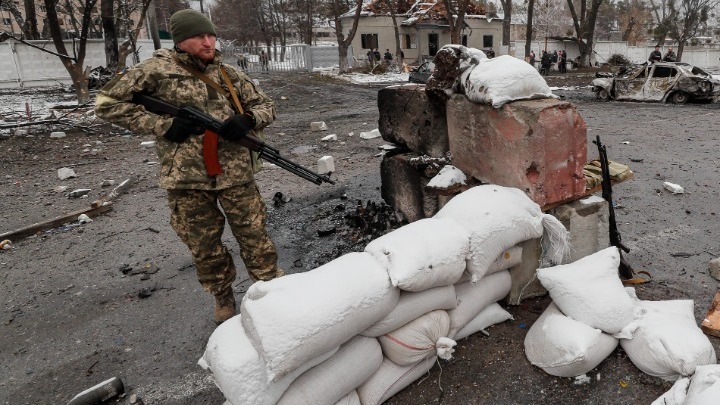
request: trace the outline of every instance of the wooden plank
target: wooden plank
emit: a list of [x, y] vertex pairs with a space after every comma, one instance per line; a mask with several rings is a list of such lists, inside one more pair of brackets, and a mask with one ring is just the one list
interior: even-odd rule
[[85, 214], [91, 218], [112, 210], [112, 202], [106, 202], [105, 204], [97, 207], [90, 207], [72, 212], [52, 219], [47, 221], [39, 222], [23, 228], [7, 232], [0, 234], [0, 240], [8, 239], [14, 242], [18, 240], [34, 234], [58, 227], [66, 223], [77, 221], [78, 215]]
[[[541, 208], [543, 212], [546, 212], [561, 205], [574, 201], [582, 199], [587, 197], [598, 192], [602, 191], [602, 185], [600, 184], [590, 189], [586, 189], [583, 195], [579, 197], [566, 200], [545, 205]], [[634, 174], [630, 174], [629, 176], [622, 180], [617, 181], [612, 179], [611, 184], [612, 186], [630, 180], [634, 177]]]

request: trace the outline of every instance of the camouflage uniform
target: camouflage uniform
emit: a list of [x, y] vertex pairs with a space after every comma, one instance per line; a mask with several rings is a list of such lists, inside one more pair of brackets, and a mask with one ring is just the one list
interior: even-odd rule
[[[207, 175], [202, 152], [204, 135], [192, 136], [180, 144], [163, 138], [172, 123], [172, 117], [149, 113], [141, 106], [131, 103], [133, 93], [141, 93], [153, 96], [179, 107], [192, 106], [222, 121], [236, 114], [231, 103], [227, 98], [178, 65], [174, 58], [204, 73], [226, 89], [225, 83], [219, 71], [221, 59], [219, 51], [214, 61], [206, 65], [190, 55], [162, 48], [149, 59], [115, 78], [100, 91], [96, 103], [96, 114], [101, 118], [136, 132], [156, 135], [156, 150], [160, 161], [160, 187], [168, 190], [169, 205], [171, 210], [171, 223], [177, 234], [191, 250], [199, 279], [205, 290], [217, 296], [228, 290], [235, 278], [235, 267], [231, 256], [221, 241], [226, 218], [241, 248], [241, 255], [251, 278], [255, 280], [268, 280], [283, 274], [277, 266], [277, 251], [265, 229], [266, 217], [265, 205], [255, 184], [249, 151], [238, 144], [219, 138], [218, 155], [223, 173], [213, 178]], [[272, 100], [254, 84], [247, 75], [228, 65], [224, 65], [245, 111], [251, 113], [257, 124], [252, 134], [259, 137], [262, 129], [274, 120], [275, 112]]]

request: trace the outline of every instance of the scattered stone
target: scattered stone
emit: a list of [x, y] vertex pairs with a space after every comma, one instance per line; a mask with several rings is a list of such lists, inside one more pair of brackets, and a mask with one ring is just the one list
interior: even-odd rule
[[715, 258], [709, 261], [709, 271], [711, 276], [716, 279], [720, 281], [720, 258]]
[[280, 99], [283, 100], [288, 100], [288, 97], [284, 96], [281, 96]]
[[276, 192], [273, 198], [274, 205], [277, 207], [283, 206], [283, 205], [288, 202], [292, 200], [290, 199], [292, 198], [284, 196], [282, 192]]
[[323, 131], [328, 129], [327, 124], [326, 126], [325, 122], [319, 121], [321, 122], [311, 122], [310, 126], [312, 131]]
[[668, 182], [664, 182], [663, 185], [664, 188], [669, 191], [673, 194], [682, 194], [684, 193], [684, 189], [680, 185]]
[[126, 274], [132, 271], [132, 266], [128, 265], [130, 264], [121, 263], [119, 270], [124, 274]]
[[303, 146], [299, 146], [291, 150], [291, 153], [295, 155], [299, 155], [306, 154], [310, 152], [314, 149], [316, 149], [312, 146], [304, 145]]
[[318, 161], [318, 174], [326, 174], [333, 173], [335, 170], [334, 161], [332, 156], [322, 156]]
[[60, 180], [65, 180], [69, 178], [73, 178], [77, 177], [77, 176], [73, 169], [71, 168], [64, 167], [59, 169], [58, 168], [57, 175]]
[[113, 186], [115, 184], [115, 180], [103, 180], [102, 184], [101, 182], [101, 187], [106, 187]]
[[381, 150], [388, 151], [392, 150], [397, 149], [397, 146], [389, 144], [385, 144], [378, 147]]
[[123, 394], [124, 394], [125, 390], [123, 383], [119, 378], [115, 377], [102, 382], [78, 394], [68, 402], [68, 405], [76, 405], [99, 404]]
[[302, 259], [297, 259], [293, 262], [293, 266], [297, 268], [299, 268], [303, 267]]
[[63, 186], [57, 186], [52, 190], [59, 193], [62, 192], [66, 191], [69, 187], [67, 186], [61, 185]]
[[16, 129], [14, 134], [16, 135], [14, 136], [26, 136], [28, 135], [28, 131], [24, 129]]
[[349, 132], [351, 133], [348, 133], [349, 138], [350, 137], [354, 136], [354, 132]]
[[360, 135], [359, 135], [361, 139], [372, 139], [380, 137], [381, 135], [378, 129], [373, 129], [372, 131], [368, 132], [360, 132]]
[[140, 143], [141, 148], [142, 147], [153, 147], [155, 145], [155, 141], [144, 141]]
[[333, 225], [329, 224], [317, 230], [317, 233], [319, 237], [323, 237], [328, 236], [335, 233], [337, 228]]
[[51, 131], [50, 138], [62, 138], [66, 137], [66, 133], [62, 131], [58, 131], [56, 132], [52, 132]]
[[138, 297], [142, 299], [150, 297], [152, 295], [153, 291], [151, 288], [147, 287], [146, 288], [142, 288], [138, 293]]
[[89, 216], [85, 214], [82, 214], [78, 216], [78, 222], [81, 224], [89, 223], [93, 221]]
[[77, 189], [72, 191], [68, 194], [69, 199], [70, 198], [77, 198], [85, 196], [87, 196], [91, 190], [92, 189]]
[[331, 141], [335, 141], [338, 139], [336, 134], [331, 134], [327, 136], [326, 136], [321, 139], [321, 141], [326, 141], [324, 142]]

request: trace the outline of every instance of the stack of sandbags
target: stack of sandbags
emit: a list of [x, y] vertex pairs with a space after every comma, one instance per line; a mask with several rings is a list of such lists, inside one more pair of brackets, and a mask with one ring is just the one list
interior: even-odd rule
[[[364, 252], [348, 254], [311, 271], [253, 284], [242, 300], [240, 314], [219, 327], [211, 337], [200, 364], [212, 371], [217, 384], [231, 404], [380, 404], [427, 372], [438, 359], [450, 359], [454, 350], [454, 341], [512, 317], [496, 303], [509, 293], [511, 280], [508, 268], [520, 263], [522, 251], [515, 243], [549, 234], [548, 253], [557, 253], [565, 242], [562, 224], [558, 229], [524, 193], [498, 186], [482, 187], [481, 191], [455, 197], [460, 200], [440, 217], [420, 220], [389, 233], [368, 244]], [[474, 262], [468, 274], [468, 260]], [[503, 217], [511, 225], [503, 227]], [[498, 232], [486, 232], [485, 226]], [[469, 205], [472, 212], [462, 212]]]
[[631, 324], [634, 318], [634, 305], [617, 275], [620, 257], [616, 247], [611, 247], [566, 265], [538, 269], [537, 276], [541, 283], [549, 292], [554, 302], [533, 325], [526, 336], [525, 345], [526, 354], [530, 362], [552, 375], [567, 377], [575, 377], [586, 373], [594, 368], [616, 348], [618, 343], [617, 338], [612, 336], [621, 332]]
[[620, 255], [616, 247], [610, 247], [569, 264], [539, 269], [537, 275], [541, 283], [549, 292], [553, 302], [529, 330], [525, 340], [526, 354], [530, 362], [552, 375], [567, 377], [579, 376], [592, 370], [615, 349], [619, 341], [633, 363], [644, 372], [654, 376], [672, 380], [692, 374], [698, 366], [716, 363], [715, 353], [711, 343], [696, 324], [693, 312], [693, 302], [689, 300], [661, 301], [641, 301], [636, 298], [633, 289], [626, 289], [618, 277]]

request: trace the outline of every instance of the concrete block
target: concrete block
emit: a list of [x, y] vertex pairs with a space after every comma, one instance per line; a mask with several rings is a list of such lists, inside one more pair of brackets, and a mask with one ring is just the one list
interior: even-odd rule
[[324, 156], [319, 159], [317, 164], [318, 168], [318, 174], [326, 174], [335, 172], [334, 160], [332, 156]]
[[570, 263], [599, 251], [609, 246], [609, 221], [608, 202], [599, 196], [591, 196], [586, 198], [562, 205], [553, 209], [550, 213], [559, 219], [570, 233], [571, 251], [564, 263]]
[[381, 163], [381, 196], [386, 203], [404, 215], [408, 222], [412, 222], [433, 216], [439, 209], [438, 196], [428, 191], [426, 187], [431, 178], [426, 173], [422, 166], [412, 160], [421, 158], [416, 153], [403, 153], [401, 154], [386, 154]]
[[542, 206], [574, 200], [585, 194], [585, 179], [582, 169], [587, 160], [586, 124], [571, 103], [550, 99], [519, 101], [506, 104], [498, 110], [489, 105], [473, 103], [467, 100], [465, 96], [455, 94], [447, 103], [448, 139], [454, 165], [464, 172], [483, 182], [521, 188], [537, 203]]
[[714, 258], [709, 261], [709, 266], [708, 264], [710, 275], [715, 279], [720, 281], [720, 258]]
[[547, 294], [547, 290], [543, 287], [536, 276], [536, 272], [541, 260], [542, 248], [540, 239], [531, 239], [517, 245], [522, 248], [522, 262], [514, 267], [510, 268], [511, 282], [511, 289], [504, 301], [510, 305], [520, 305], [522, 300]]
[[378, 103], [379, 115], [378, 128], [384, 140], [401, 145], [417, 153], [435, 157], [442, 157], [449, 151], [446, 112], [444, 102], [428, 98], [424, 85], [398, 85], [381, 89], [378, 94]]

